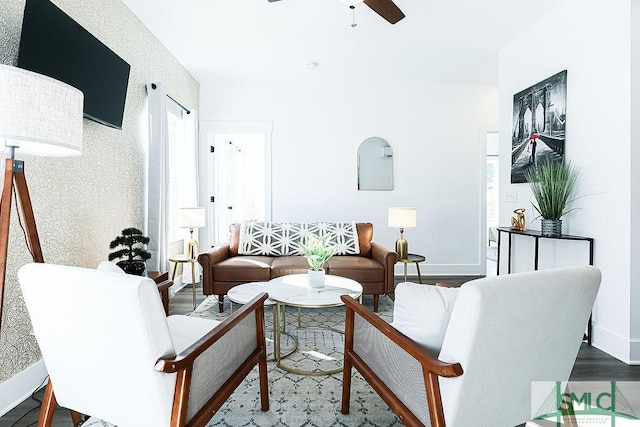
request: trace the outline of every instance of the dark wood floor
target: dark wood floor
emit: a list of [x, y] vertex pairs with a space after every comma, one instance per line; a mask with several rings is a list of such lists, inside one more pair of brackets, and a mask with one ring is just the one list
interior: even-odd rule
[[[609, 381], [613, 380], [622, 381], [640, 381], [640, 366], [630, 366], [585, 343], [581, 346], [575, 366], [571, 375], [571, 380], [582, 381]], [[27, 400], [0, 418], [0, 427], [22, 427], [35, 426], [37, 422], [42, 391], [38, 391], [34, 397]], [[181, 290], [170, 302], [170, 314], [186, 314], [193, 311], [191, 286]], [[443, 282], [456, 287], [472, 278], [471, 277], [449, 277], [432, 278], [424, 279], [425, 283]], [[54, 416], [53, 427], [72, 427], [68, 411], [59, 409]], [[200, 284], [196, 285], [197, 305], [204, 300]], [[410, 277], [410, 280], [417, 282], [417, 277]]]

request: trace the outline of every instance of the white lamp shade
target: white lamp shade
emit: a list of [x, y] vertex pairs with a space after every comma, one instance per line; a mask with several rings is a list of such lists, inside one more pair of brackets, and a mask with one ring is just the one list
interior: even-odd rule
[[411, 228], [416, 227], [416, 220], [417, 216], [416, 212], [416, 208], [410, 207], [392, 207], [388, 209], [388, 226], [395, 228]]
[[67, 84], [43, 75], [22, 69], [0, 64], [0, 139], [6, 139], [5, 144], [13, 147], [20, 153], [42, 156], [68, 156], [82, 154], [83, 106], [83, 92]]
[[178, 216], [178, 223], [179, 227], [184, 228], [188, 228], [192, 229], [197, 228], [201, 228], [205, 226], [205, 208], [195, 207], [191, 208], [180, 208]]

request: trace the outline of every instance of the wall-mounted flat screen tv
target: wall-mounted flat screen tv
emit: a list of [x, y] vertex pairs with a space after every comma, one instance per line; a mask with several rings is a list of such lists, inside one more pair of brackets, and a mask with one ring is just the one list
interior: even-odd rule
[[130, 70], [131, 66], [56, 6], [48, 0], [26, 0], [19, 52], [18, 67], [46, 75], [76, 87], [84, 93], [84, 116], [108, 126], [121, 129]]

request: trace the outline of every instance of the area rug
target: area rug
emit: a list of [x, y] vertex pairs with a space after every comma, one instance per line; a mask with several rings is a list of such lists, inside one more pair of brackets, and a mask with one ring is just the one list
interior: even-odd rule
[[[308, 376], [289, 373], [279, 368], [271, 361], [268, 366], [270, 409], [267, 413], [260, 410], [257, 368], [253, 370], [207, 425], [235, 427], [240, 426], [282, 427], [371, 426], [401, 426], [402, 424], [383, 401], [354, 369], [352, 384], [350, 414], [344, 415], [340, 413], [341, 399], [342, 373], [324, 376]], [[290, 307], [286, 315], [287, 329], [292, 335], [298, 335], [299, 349], [286, 359], [287, 366], [305, 370], [328, 369], [341, 365], [344, 342], [343, 335], [332, 332], [309, 330], [297, 330], [297, 313]], [[301, 313], [302, 325], [308, 327], [330, 327], [338, 329], [344, 329], [344, 306], [324, 309], [303, 309]], [[222, 320], [229, 315], [229, 306], [225, 305], [225, 313], [219, 313], [217, 301], [214, 296], [209, 296], [190, 315], [205, 318]], [[393, 302], [388, 296], [381, 296], [378, 315], [387, 321], [391, 321]], [[265, 311], [267, 330], [272, 329], [272, 309], [268, 306]], [[363, 304], [372, 307], [372, 298], [365, 296]], [[283, 348], [292, 344], [292, 339], [284, 339]], [[272, 352], [272, 341], [267, 351]]]

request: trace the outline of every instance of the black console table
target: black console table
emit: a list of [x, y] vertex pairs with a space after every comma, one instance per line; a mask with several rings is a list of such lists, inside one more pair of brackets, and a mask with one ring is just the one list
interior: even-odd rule
[[594, 243], [594, 239], [587, 237], [568, 235], [552, 236], [545, 236], [539, 231], [526, 230], [524, 231], [519, 230], [508, 227], [498, 227], [498, 237], [497, 275], [500, 275], [500, 262], [501, 250], [500, 252], [501, 236], [502, 232], [508, 233], [509, 250], [508, 253], [507, 273], [511, 273], [511, 251], [512, 235], [526, 236], [535, 238], [534, 266], [534, 270], [538, 270], [539, 254], [539, 242], [540, 238], [547, 239], [570, 240], [585, 241], [589, 243], [589, 265], [593, 265]]
[[[594, 238], [570, 235], [550, 236], [544, 236], [540, 231], [511, 229], [510, 227], [497, 227], [498, 234], [497, 239], [497, 270], [496, 274], [500, 276], [500, 261], [501, 253], [500, 249], [501, 241], [501, 233], [508, 233], [508, 242], [509, 246], [508, 250], [507, 273], [511, 273], [512, 247], [512, 236], [514, 235], [531, 237], [535, 239], [534, 262], [534, 270], [538, 270], [539, 262], [539, 239], [546, 239], [569, 240], [589, 242], [589, 265], [593, 265], [594, 249]], [[588, 327], [588, 335], [587, 340], [589, 345], [591, 345], [591, 335], [592, 323], [590, 317]]]

